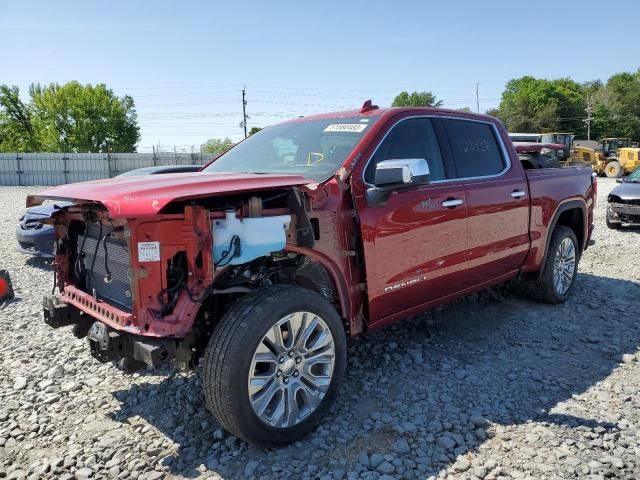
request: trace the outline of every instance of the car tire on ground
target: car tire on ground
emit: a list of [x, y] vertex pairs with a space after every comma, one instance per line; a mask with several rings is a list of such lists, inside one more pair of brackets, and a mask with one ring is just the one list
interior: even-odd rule
[[612, 161], [608, 163], [607, 164], [605, 168], [605, 173], [607, 177], [612, 178], [618, 178], [622, 176], [623, 172], [623, 170], [621, 164], [617, 161]]
[[208, 407], [225, 429], [249, 443], [265, 446], [276, 446], [291, 443], [315, 428], [334, 402], [346, 369], [346, 335], [340, 316], [326, 298], [310, 290], [294, 286], [276, 285], [257, 290], [240, 299], [229, 308], [213, 332], [204, 358], [203, 379], [205, 399]]
[[543, 268], [539, 275], [529, 283], [528, 290], [529, 294], [538, 300], [553, 304], [562, 303], [568, 298], [574, 286], [579, 262], [579, 253], [578, 242], [573, 230], [565, 226], [556, 226], [552, 234]]

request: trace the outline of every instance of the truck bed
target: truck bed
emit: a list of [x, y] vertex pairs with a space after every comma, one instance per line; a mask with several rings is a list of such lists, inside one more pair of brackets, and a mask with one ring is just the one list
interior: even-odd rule
[[[592, 168], [583, 166], [567, 166], [562, 168], [525, 170], [531, 202], [530, 224], [531, 250], [526, 262], [524, 270], [539, 265], [546, 247], [547, 233], [551, 230], [549, 226], [558, 208], [567, 203], [574, 201], [586, 202], [588, 218], [584, 219], [586, 228], [593, 223], [591, 204], [596, 200], [592, 194], [596, 191]], [[586, 249], [587, 236], [583, 240]]]

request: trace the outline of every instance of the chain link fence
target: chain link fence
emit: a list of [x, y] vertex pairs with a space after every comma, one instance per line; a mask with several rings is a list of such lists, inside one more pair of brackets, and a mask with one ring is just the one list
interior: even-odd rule
[[195, 153], [45, 153], [0, 153], [0, 186], [31, 186], [35, 185], [50, 186], [100, 179], [110, 178], [131, 170], [144, 167], [168, 165], [203, 165], [214, 159], [215, 155]]

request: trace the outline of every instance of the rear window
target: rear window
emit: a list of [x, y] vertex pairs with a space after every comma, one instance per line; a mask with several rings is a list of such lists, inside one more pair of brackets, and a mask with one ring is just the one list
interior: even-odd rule
[[463, 120], [445, 119], [444, 123], [452, 152], [458, 178], [478, 177], [494, 175], [499, 173], [505, 168], [506, 164], [503, 153], [495, 136], [493, 127], [486, 123]]

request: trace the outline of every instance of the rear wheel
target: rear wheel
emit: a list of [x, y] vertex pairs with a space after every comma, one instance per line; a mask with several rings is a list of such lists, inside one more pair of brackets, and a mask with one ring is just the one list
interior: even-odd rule
[[207, 404], [224, 428], [247, 442], [267, 446], [283, 445], [294, 441], [315, 428], [335, 400], [346, 366], [346, 335], [340, 318], [333, 306], [322, 296], [309, 290], [291, 286], [272, 286], [247, 295], [230, 307], [213, 333], [204, 358], [204, 391]]
[[563, 303], [568, 298], [575, 283], [579, 259], [578, 241], [572, 229], [564, 226], [556, 226], [552, 234], [543, 268], [538, 278], [531, 282], [529, 292], [537, 299], [549, 303]]
[[605, 169], [605, 173], [607, 177], [612, 178], [618, 178], [622, 176], [623, 170], [621, 164], [617, 161], [611, 161], [606, 165]]

